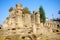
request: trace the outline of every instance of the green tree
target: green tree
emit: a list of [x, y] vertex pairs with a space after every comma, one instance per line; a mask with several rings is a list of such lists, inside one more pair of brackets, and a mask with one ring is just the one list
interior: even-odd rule
[[43, 23], [45, 23], [46, 19], [45, 13], [43, 7], [41, 5], [39, 9], [40, 17], [40, 21]]
[[23, 8], [22, 12], [23, 10], [23, 13], [29, 13], [30, 14], [31, 13], [27, 7]]

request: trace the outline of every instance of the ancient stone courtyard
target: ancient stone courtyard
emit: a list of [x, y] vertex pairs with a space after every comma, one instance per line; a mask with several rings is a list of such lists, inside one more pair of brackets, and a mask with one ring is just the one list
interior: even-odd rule
[[10, 14], [9, 15], [4, 22], [2, 26], [1, 28], [0, 26], [0, 39], [3, 40], [60, 40], [60, 22], [49, 20], [51, 21], [46, 21], [44, 24], [40, 22], [40, 13], [39, 12], [35, 10], [34, 12], [33, 10], [33, 14], [27, 13], [23, 13], [22, 9], [23, 11], [23, 9], [21, 4], [16, 4], [16, 8], [13, 8], [13, 7], [9, 9]]

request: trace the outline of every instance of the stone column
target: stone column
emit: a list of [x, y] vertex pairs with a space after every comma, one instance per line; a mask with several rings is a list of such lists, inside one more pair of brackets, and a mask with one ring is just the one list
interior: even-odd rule
[[33, 32], [36, 33], [37, 31], [41, 31], [37, 29], [40, 29], [40, 16], [39, 12], [35, 11], [34, 11], [33, 15], [34, 19], [33, 24]]
[[22, 10], [21, 12], [22, 8], [21, 10], [22, 7], [21, 4], [17, 4], [16, 7], [16, 19], [17, 23], [16, 21], [17, 27], [18, 28], [23, 27], [22, 15]]
[[33, 29], [33, 33], [36, 34], [36, 29], [35, 18], [35, 13], [33, 11], [33, 16], [32, 14], [33, 18], [33, 21], [32, 19], [33, 23], [32, 22]]
[[39, 12], [35, 11], [34, 10], [35, 16], [35, 20], [36, 24], [40, 25], [40, 16]]
[[24, 25], [27, 27], [31, 27], [31, 14], [27, 13], [25, 13], [24, 18]]
[[10, 8], [9, 12], [10, 12], [9, 18], [9, 22], [8, 23], [10, 28], [15, 28], [15, 17], [16, 19], [15, 9], [14, 8]]

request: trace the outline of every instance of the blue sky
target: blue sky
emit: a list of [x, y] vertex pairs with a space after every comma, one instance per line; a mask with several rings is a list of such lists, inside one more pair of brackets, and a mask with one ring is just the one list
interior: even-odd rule
[[[6, 18], [7, 17], [9, 16], [9, 9], [10, 7], [14, 7], [15, 9], [15, 5], [19, 3], [21, 3], [23, 5], [23, 9], [24, 7], [28, 7], [31, 12], [33, 12], [35, 10], [39, 10], [39, 7], [42, 6], [43, 6], [44, 12], [45, 10], [46, 18], [47, 16], [50, 20], [51, 19], [54, 17], [55, 18], [59, 17], [58, 12], [59, 9], [60, 11], [60, 0], [0, 0], [0, 24], [2, 24]], [[52, 16], [53, 13], [53, 17]]]

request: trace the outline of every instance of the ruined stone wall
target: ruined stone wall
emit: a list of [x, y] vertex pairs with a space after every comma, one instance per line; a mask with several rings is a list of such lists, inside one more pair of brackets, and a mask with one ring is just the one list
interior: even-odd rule
[[15, 35], [13, 34], [25, 35], [25, 36], [30, 34], [39, 35], [47, 34], [45, 35], [50, 34], [54, 31], [52, 31], [53, 28], [57, 28], [57, 24], [59, 24], [58, 27], [60, 24], [60, 23], [56, 22], [50, 21], [45, 22], [44, 26], [43, 23], [40, 22], [40, 13], [38, 11], [34, 11], [33, 14], [25, 13], [23, 15], [22, 11], [23, 13], [22, 9], [23, 10], [21, 5], [19, 3], [18, 5], [17, 3], [16, 8], [10, 8], [9, 12], [10, 12], [9, 18], [8, 16], [3, 24], [3, 27], [4, 35], [13, 35], [11, 34]]
[[[40, 13], [38, 11], [34, 11], [33, 14], [25, 13], [24, 14], [22, 13], [22, 6], [19, 4], [16, 5], [16, 8], [10, 8], [9, 12], [10, 12], [10, 15], [9, 16], [8, 19], [6, 19], [5, 23], [3, 24], [4, 26], [3, 26], [3, 29], [7, 29], [7, 33], [6, 30], [4, 30], [6, 33], [5, 34], [8, 34], [9, 33], [9, 34], [14, 34], [15, 33], [15, 34], [27, 35], [27, 34], [41, 34], [41, 32], [43, 33], [42, 31], [43, 31], [43, 29], [46, 30], [44, 29], [43, 24], [40, 24]], [[40, 32], [41, 31], [41, 32]], [[25, 33], [25, 34], [24, 33]]]
[[46, 23], [44, 25], [45, 28], [46, 26], [47, 30], [48, 28], [51, 33], [56, 33], [60, 32], [59, 28], [60, 30], [60, 25], [59, 27], [60, 23], [56, 21], [46, 21]]

